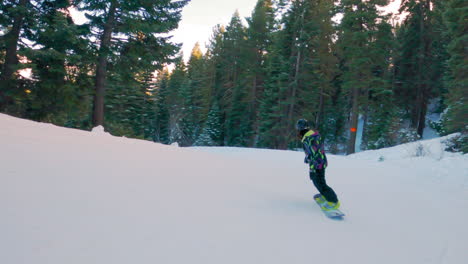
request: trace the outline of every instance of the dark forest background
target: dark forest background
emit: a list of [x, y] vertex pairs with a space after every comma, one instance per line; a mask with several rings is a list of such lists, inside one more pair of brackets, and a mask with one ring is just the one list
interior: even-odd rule
[[[389, 15], [383, 15], [380, 8], [388, 4], [389, 0], [294, 0], [259, 0], [250, 17], [242, 18], [236, 13], [227, 25], [215, 25], [205, 53], [198, 44], [193, 48], [188, 61], [184, 61], [178, 44], [171, 43], [170, 35], [180, 21], [182, 9], [188, 1], [108, 0], [58, 1], [1, 0], [0, 5], [0, 111], [15, 116], [85, 130], [101, 125], [113, 135], [145, 139], [168, 144], [176, 142], [182, 146], [234, 146], [285, 149], [298, 147], [294, 124], [298, 118], [307, 118], [324, 136], [328, 150], [333, 153], [354, 153], [356, 146], [356, 127], [362, 132], [361, 149], [377, 149], [420, 139], [428, 125], [443, 135], [460, 132], [451, 142], [452, 150], [468, 152], [467, 133], [467, 92], [468, 2], [463, 0], [403, 0], [399, 11], [406, 17], [398, 23]], [[74, 23], [69, 7], [74, 7], [86, 14], [87, 22], [81, 25]], [[440, 121], [426, 121], [427, 114], [440, 113]], [[19, 72], [28, 68], [31, 74], [25, 77]], [[175, 65], [170, 72], [167, 67], [168, 63]]]

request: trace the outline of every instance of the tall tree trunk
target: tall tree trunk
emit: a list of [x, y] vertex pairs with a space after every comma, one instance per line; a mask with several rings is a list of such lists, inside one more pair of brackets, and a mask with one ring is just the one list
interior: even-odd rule
[[417, 131], [418, 135], [422, 138], [425, 127], [426, 116], [427, 112], [428, 102], [428, 95], [426, 95], [426, 91], [424, 88], [423, 92], [421, 104], [420, 108], [418, 124]]
[[[5, 105], [11, 101], [10, 97], [4, 94], [4, 92], [9, 86], [17, 65], [18, 64], [17, 49], [20, 34], [23, 24], [25, 15], [21, 13], [16, 13], [13, 19], [13, 25], [11, 29], [5, 36], [6, 49], [5, 60], [0, 78], [1, 87], [0, 88], [0, 109], [3, 109]], [[25, 8], [29, 2], [28, 0], [20, 0], [18, 6], [20, 8]]]
[[250, 107], [253, 115], [252, 120], [252, 128], [253, 134], [250, 139], [249, 146], [250, 147], [252, 147], [256, 145], [257, 138], [259, 133], [258, 128], [259, 128], [257, 118], [258, 115], [257, 110], [257, 90], [258, 92], [257, 83], [257, 74], [254, 75], [252, 86], [252, 95], [253, 93], [251, 104], [250, 102]]
[[319, 108], [319, 110], [316, 116], [315, 123], [316, 127], [318, 128], [321, 124], [323, 119], [324, 111], [324, 88], [322, 84], [320, 87]]
[[358, 105], [359, 87], [353, 87], [353, 92], [352, 107], [350, 125], [350, 138], [348, 142], [347, 154], [351, 154], [355, 153], [355, 145], [357, 132], [359, 108]]
[[288, 120], [287, 124], [291, 124], [293, 121], [294, 108], [296, 101], [297, 90], [299, 85], [299, 75], [301, 56], [301, 51], [299, 48], [296, 60], [295, 70], [293, 84], [291, 92], [291, 100], [292, 100], [289, 106], [288, 115], [287, 113], [288, 119], [286, 120]]
[[295, 65], [294, 72], [290, 72], [288, 80], [288, 84], [287, 95], [291, 100], [285, 107], [285, 116], [282, 128], [281, 126], [283, 136], [282, 141], [280, 145], [280, 149], [286, 149], [289, 141], [291, 133], [290, 126], [293, 122], [294, 113], [296, 101], [296, 97], [299, 84], [299, 72], [300, 70], [302, 43], [296, 43], [296, 37], [300, 41], [302, 41], [305, 10], [303, 8], [300, 19], [300, 28], [298, 36], [294, 34], [292, 43], [293, 45], [291, 48], [291, 58], [294, 54], [296, 44], [299, 44], [297, 50], [296, 61]]
[[[296, 63], [295, 68], [293, 85], [291, 93], [291, 101], [289, 106], [289, 110], [287, 114], [287, 125], [292, 123], [294, 121], [292, 120], [293, 116], [296, 102], [296, 97], [297, 91], [299, 84], [299, 74], [301, 59], [302, 43], [299, 43], [298, 48], [296, 59]], [[298, 37], [298, 41], [302, 41], [303, 35], [304, 18], [306, 10], [303, 6], [303, 9], [300, 20], [301, 26]]]
[[98, 61], [96, 68], [95, 87], [94, 105], [93, 116], [93, 125], [95, 126], [104, 125], [104, 102], [106, 79], [107, 71], [108, 55], [111, 43], [111, 38], [114, 27], [115, 15], [117, 7], [116, 1], [112, 1], [101, 38], [100, 41], [100, 45]]
[[[301, 51], [299, 50], [296, 58], [296, 62], [293, 79], [290, 73], [290, 75], [288, 84], [292, 82], [292, 85], [288, 85], [292, 88], [288, 87], [287, 94], [288, 98], [291, 98], [291, 101], [286, 105], [285, 110], [285, 118], [282, 118], [282, 122], [281, 131], [282, 136], [280, 144], [278, 149], [287, 149], [288, 143], [291, 133], [290, 126], [293, 122], [293, 115], [295, 107], [297, 90], [298, 86], [298, 78], [300, 67]], [[279, 104], [281, 105], [282, 103], [280, 100]]]
[[425, 19], [425, 14], [429, 13], [430, 5], [430, 1], [428, 1], [419, 3], [420, 13], [420, 19], [419, 23], [420, 35], [419, 42], [420, 47], [419, 52], [420, 52], [418, 60], [418, 84], [416, 106], [415, 114], [413, 116], [413, 122], [414, 126], [417, 130], [418, 135], [422, 138], [425, 125], [425, 118], [427, 110], [428, 92], [427, 82], [425, 77], [426, 73], [423, 68], [425, 58], [430, 55], [428, 51], [429, 47], [429, 41], [427, 37], [425, 37], [426, 32], [430, 32], [426, 30]]

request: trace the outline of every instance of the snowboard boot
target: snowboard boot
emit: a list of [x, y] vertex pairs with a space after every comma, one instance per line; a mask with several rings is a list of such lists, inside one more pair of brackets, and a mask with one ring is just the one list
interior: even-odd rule
[[322, 210], [326, 211], [337, 210], [338, 210], [340, 206], [340, 202], [339, 201], [335, 203], [326, 201], [325, 203], [321, 205]]
[[315, 196], [314, 194], [314, 199], [321, 207], [325, 205], [325, 203], [327, 203], [326, 199], [320, 194], [316, 194]]

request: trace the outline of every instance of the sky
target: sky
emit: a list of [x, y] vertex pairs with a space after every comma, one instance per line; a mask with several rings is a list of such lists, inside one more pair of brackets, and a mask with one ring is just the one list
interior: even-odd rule
[[191, 0], [184, 8], [182, 12], [182, 18], [177, 29], [174, 33], [173, 41], [177, 43], [183, 43], [182, 50], [186, 59], [188, 58], [196, 42], [199, 42], [203, 51], [211, 36], [214, 27], [218, 24], [227, 25], [237, 9], [241, 17], [250, 17], [257, 1], [258, 0], [219, 0], [215, 1], [209, 0]]
[[[202, 51], [206, 51], [205, 46], [208, 42], [211, 36], [214, 27], [218, 24], [227, 25], [235, 12], [238, 11], [241, 17], [250, 17], [257, 0], [197, 0], [192, 0], [183, 8], [182, 17], [178, 29], [172, 32], [173, 38], [173, 42], [182, 44], [182, 50], [184, 57], [187, 61], [196, 42], [200, 44]], [[388, 7], [385, 8], [387, 12], [391, 12], [396, 13], [399, 7], [401, 0], [392, 0]], [[71, 12], [77, 23], [84, 23], [84, 16], [75, 10]]]

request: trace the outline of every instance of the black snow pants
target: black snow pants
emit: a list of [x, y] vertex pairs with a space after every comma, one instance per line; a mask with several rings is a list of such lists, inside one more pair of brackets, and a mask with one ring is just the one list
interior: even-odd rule
[[326, 184], [325, 175], [325, 169], [317, 169], [315, 170], [311, 170], [309, 174], [310, 178], [321, 195], [324, 196], [327, 201], [335, 203], [339, 201], [336, 194], [333, 189]]

